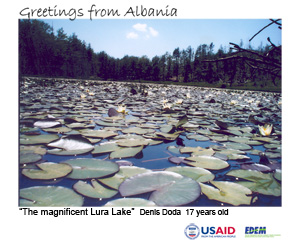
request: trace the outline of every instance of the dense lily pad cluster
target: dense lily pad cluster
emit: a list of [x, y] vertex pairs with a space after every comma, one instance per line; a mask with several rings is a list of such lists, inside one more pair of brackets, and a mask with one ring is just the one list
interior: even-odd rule
[[212, 206], [224, 204], [233, 205], [261, 205], [261, 198], [280, 199], [281, 193], [281, 94], [261, 92], [208, 89], [192, 87], [95, 81], [64, 80], [49, 84], [37, 78], [26, 78], [20, 85], [20, 206], [82, 206], [92, 199], [101, 200], [92, 204], [99, 206], [194, 206], [203, 205]]

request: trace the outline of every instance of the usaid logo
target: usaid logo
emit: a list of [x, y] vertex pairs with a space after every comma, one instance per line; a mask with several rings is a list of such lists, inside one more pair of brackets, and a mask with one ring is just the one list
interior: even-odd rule
[[205, 227], [201, 226], [200, 228], [194, 224], [189, 224], [185, 229], [185, 235], [190, 239], [195, 239], [199, 236], [202, 238], [234, 238], [236, 237], [235, 232], [236, 231], [234, 227], [230, 226], [224, 227], [207, 226]]
[[192, 224], [188, 225], [185, 229], [185, 235], [190, 239], [196, 239], [198, 237], [200, 232], [198, 226], [194, 224]]
[[211, 226], [213, 227], [201, 227], [201, 231], [200, 231], [202, 235], [231, 235], [235, 234], [235, 228], [233, 227], [217, 227]]
[[253, 227], [247, 226], [249, 227], [245, 227], [245, 234], [249, 235], [253, 235], [251, 234], [255, 235], [260, 234], [258, 235], [265, 234], [266, 234], [266, 227]]

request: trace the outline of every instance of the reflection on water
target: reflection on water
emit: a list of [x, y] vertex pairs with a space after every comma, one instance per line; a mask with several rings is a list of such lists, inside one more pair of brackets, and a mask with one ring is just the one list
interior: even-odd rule
[[[171, 155], [174, 156], [188, 157], [190, 154], [177, 154], [166, 149], [170, 146], [183, 146], [208, 148], [212, 145], [222, 145], [218, 143], [209, 141], [201, 141], [189, 140], [184, 136], [180, 136], [178, 141], [166, 142], [158, 145], [148, 146], [143, 149], [141, 153], [132, 158], [126, 159], [131, 162], [136, 166], [154, 170], [158, 170], [176, 166], [167, 160]], [[53, 181], [43, 181], [31, 180], [27, 178], [20, 173], [19, 184], [20, 182], [20, 188], [24, 188], [39, 185], [49, 185], [62, 186], [70, 188], [78, 181], [66, 178], [60, 179]], [[235, 161], [228, 160], [230, 167], [222, 170], [210, 170], [215, 176], [215, 180], [222, 181], [228, 180], [231, 181], [234, 179], [230, 176], [226, 176], [226, 173], [233, 169], [239, 169], [242, 164]], [[281, 197], [260, 195], [257, 201], [252, 206], [281, 206]], [[204, 194], [197, 200], [185, 206], [221, 206], [220, 202], [208, 199]], [[120, 198], [120, 194], [118, 194], [109, 199], [103, 199], [100, 201], [99, 199], [85, 198], [84, 206], [101, 206], [112, 200]], [[55, 156], [57, 155], [45, 154], [42, 159], [51, 162], [61, 162], [75, 158], [72, 156]], [[77, 158], [86, 158], [107, 159], [110, 154], [105, 154], [95, 157], [90, 153], [82, 155], [78, 155]], [[260, 157], [257, 155], [253, 155], [248, 152], [246, 155], [251, 158], [250, 162], [259, 162]], [[265, 151], [264, 146], [253, 146], [253, 148], [261, 151]], [[136, 197], [141, 197], [147, 199], [150, 193], [133, 196]], [[116, 161], [119, 159], [111, 160], [112, 161]], [[222, 204], [222, 206], [226, 206], [226, 204]], [[100, 142], [106, 141], [105, 139]], [[228, 203], [227, 206], [231, 206]]]

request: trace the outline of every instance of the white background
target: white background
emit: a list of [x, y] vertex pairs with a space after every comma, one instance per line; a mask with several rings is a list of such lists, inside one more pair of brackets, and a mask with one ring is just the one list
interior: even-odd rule
[[[283, 243], [295, 239], [299, 239], [297, 229], [299, 213], [298, 180], [299, 161], [298, 157], [299, 115], [299, 60], [299, 22], [296, 18], [300, 10], [295, 1], [271, 1], [255, 0], [249, 1], [217, 0], [190, 0], [178, 1], [170, 0], [148, 1], [144, 0], [136, 1], [87, 1], [3, 1], [1, 9], [1, 135], [1, 192], [1, 243], [46, 243], [105, 243], [109, 242], [118, 243], [150, 243], [154, 242], [165, 243], [252, 243]], [[24, 216], [18, 207], [18, 70], [18, 27], [19, 11], [26, 7], [35, 8], [43, 8], [57, 5], [59, 9], [80, 8], [88, 9], [92, 4], [96, 4], [98, 8], [118, 8], [122, 13], [130, 7], [143, 4], [154, 8], [174, 7], [178, 9], [177, 14], [179, 19], [230, 18], [282, 18], [283, 29], [282, 33], [283, 53], [283, 143], [282, 170], [283, 174], [282, 207], [229, 207], [229, 216], [201, 216], [197, 218], [186, 216], [185, 208], [180, 208], [183, 216], [139, 216], [136, 210], [132, 216], [62, 216], [55, 218], [51, 216]], [[199, 226], [233, 226], [236, 230], [236, 239], [203, 239], [189, 240], [184, 234], [184, 230], [189, 223], [194, 223]], [[266, 226], [268, 234], [280, 234], [282, 237], [248, 239], [244, 237], [244, 230], [245, 226]], [[219, 208], [203, 208], [202, 209], [219, 209]]]

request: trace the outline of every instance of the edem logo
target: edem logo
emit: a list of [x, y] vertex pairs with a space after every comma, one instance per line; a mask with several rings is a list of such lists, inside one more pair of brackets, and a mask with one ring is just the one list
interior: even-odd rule
[[262, 235], [260, 234], [266, 234], [266, 227], [251, 227], [247, 226], [249, 227], [245, 227], [245, 234], [249, 235], [251, 234], [255, 235], [258, 234]]

